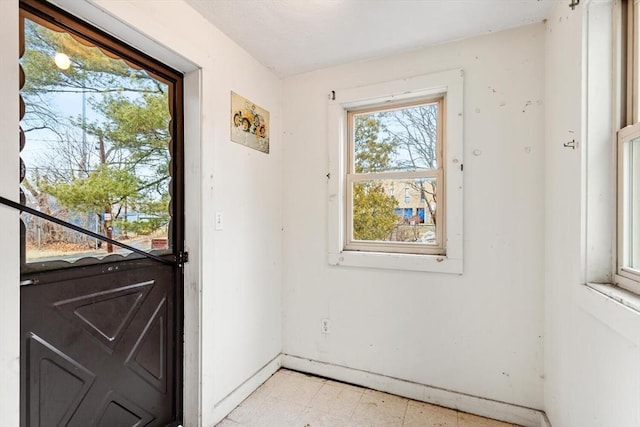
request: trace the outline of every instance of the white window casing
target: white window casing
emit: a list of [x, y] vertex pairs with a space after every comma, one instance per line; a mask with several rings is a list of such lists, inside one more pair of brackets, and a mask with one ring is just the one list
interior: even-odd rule
[[[328, 261], [330, 265], [419, 271], [460, 274], [463, 270], [463, 70], [457, 69], [366, 86], [335, 91], [335, 99], [329, 101], [328, 110], [329, 165], [328, 196]], [[394, 253], [359, 250], [345, 250], [346, 201], [346, 147], [348, 143], [347, 111], [374, 105], [380, 105], [440, 96], [444, 98], [442, 147], [444, 166], [445, 205], [444, 232], [444, 253], [436, 255], [408, 253]]]

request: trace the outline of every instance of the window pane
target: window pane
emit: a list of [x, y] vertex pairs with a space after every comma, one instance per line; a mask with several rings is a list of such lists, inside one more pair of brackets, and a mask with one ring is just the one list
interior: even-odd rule
[[353, 170], [357, 173], [362, 173], [392, 171], [406, 171], [436, 169], [438, 162], [438, 102], [389, 110], [364, 113], [353, 114]]
[[423, 178], [412, 180], [371, 180], [354, 182], [352, 188], [352, 200], [353, 204], [352, 219], [352, 231], [353, 241], [411, 242], [433, 245], [437, 244], [436, 226], [437, 222], [436, 183], [436, 178]]
[[640, 139], [636, 139], [625, 143], [625, 191], [624, 215], [626, 247], [625, 262], [626, 266], [635, 269], [640, 270]]
[[[170, 254], [172, 245], [169, 238], [170, 218], [170, 131], [169, 86], [146, 72], [84, 41], [80, 42], [60, 28], [25, 18], [24, 33], [25, 52], [20, 61], [24, 74], [24, 83], [20, 92], [25, 108], [21, 124], [26, 140], [20, 155], [26, 169], [20, 185], [27, 205], [60, 219], [143, 250]], [[117, 247], [37, 218], [24, 214], [26, 257], [28, 263], [56, 260], [72, 261], [86, 257], [101, 258], [112, 253], [127, 254]]]
[[629, 0], [627, 3], [629, 7], [628, 9], [629, 13], [633, 13], [633, 25], [634, 27], [630, 33], [633, 35], [627, 42], [632, 46], [633, 51], [628, 59], [632, 64], [633, 70], [630, 74], [627, 79], [632, 89], [631, 103], [626, 107], [630, 109], [631, 117], [627, 124], [629, 125], [640, 122], [640, 104], [639, 100], [640, 96], [640, 28], [638, 27], [640, 23], [640, 8], [637, 0]]

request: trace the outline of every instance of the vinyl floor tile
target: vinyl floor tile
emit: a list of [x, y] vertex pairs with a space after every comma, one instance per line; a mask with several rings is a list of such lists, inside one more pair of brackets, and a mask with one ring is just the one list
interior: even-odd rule
[[364, 393], [364, 390], [334, 382], [326, 382], [320, 389], [310, 403], [311, 408], [319, 412], [329, 413], [339, 417], [350, 418], [353, 414]]
[[370, 426], [402, 426], [408, 403], [408, 399], [372, 390], [366, 390], [355, 409], [352, 420], [355, 425]]
[[456, 411], [449, 409], [425, 403], [413, 401], [409, 401], [404, 421], [403, 427], [458, 427], [458, 415]]

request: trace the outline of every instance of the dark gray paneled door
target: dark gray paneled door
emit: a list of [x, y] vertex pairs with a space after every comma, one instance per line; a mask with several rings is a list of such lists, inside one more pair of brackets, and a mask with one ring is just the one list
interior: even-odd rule
[[178, 410], [176, 406], [176, 337], [176, 285], [178, 272], [175, 268], [144, 260], [117, 264], [117, 269], [112, 266], [92, 266], [65, 278], [71, 272], [40, 274], [37, 278], [39, 284], [21, 287], [21, 317], [23, 392], [23, 426], [115, 427], [164, 426], [176, 421]]

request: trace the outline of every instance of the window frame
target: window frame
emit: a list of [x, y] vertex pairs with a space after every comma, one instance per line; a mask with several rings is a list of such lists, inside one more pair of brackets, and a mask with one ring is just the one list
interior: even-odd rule
[[618, 132], [617, 150], [618, 174], [617, 194], [618, 202], [618, 225], [617, 248], [617, 261], [616, 282], [619, 286], [636, 293], [640, 294], [640, 270], [634, 268], [629, 266], [627, 261], [628, 255], [627, 251], [629, 240], [634, 236], [630, 236], [631, 230], [628, 230], [628, 218], [625, 216], [628, 209], [628, 191], [627, 184], [630, 180], [629, 173], [630, 172], [626, 166], [628, 162], [625, 155], [626, 151], [625, 145], [634, 141], [640, 138], [640, 121], [631, 125], [626, 126]]
[[[329, 150], [328, 197], [328, 261], [330, 265], [462, 274], [463, 270], [463, 87], [464, 73], [460, 68], [415, 77], [335, 91], [328, 104], [328, 146]], [[353, 249], [346, 247], [347, 208], [351, 205], [347, 201], [347, 173], [349, 169], [349, 124], [348, 115], [350, 111], [360, 111], [373, 107], [430, 101], [439, 98], [443, 98], [442, 119], [442, 153], [443, 181], [437, 185], [448, 190], [444, 191], [442, 229], [442, 249], [436, 254], [432, 254], [384, 251], [383, 247], [368, 244], [369, 248]]]
[[[443, 130], [444, 100], [443, 96], [437, 96], [410, 100], [397, 103], [386, 102], [382, 104], [372, 105], [363, 108], [347, 110], [347, 127], [348, 131], [346, 149], [347, 166], [346, 171], [346, 193], [344, 245], [345, 249], [358, 251], [444, 255], [445, 251], [444, 242], [444, 220], [446, 209], [445, 201], [444, 168]], [[353, 236], [353, 185], [358, 182], [391, 180], [392, 181], [417, 180], [420, 179], [435, 179], [437, 184], [437, 191], [438, 201], [436, 207], [436, 244], [424, 244], [411, 242], [370, 240], [356, 240]], [[436, 168], [405, 171], [396, 171], [370, 172], [359, 173], [355, 171], [355, 146], [354, 133], [355, 117], [360, 114], [373, 113], [396, 110], [433, 104], [437, 104]], [[403, 199], [405, 204], [410, 203], [411, 199], [411, 188], [404, 186]]]
[[617, 285], [636, 294], [640, 294], [640, 270], [629, 267], [627, 261], [628, 255], [627, 251], [631, 230], [628, 230], [628, 219], [626, 215], [629, 201], [627, 187], [630, 178], [625, 153], [625, 146], [640, 137], [640, 42], [640, 0], [627, 0], [622, 2], [620, 25], [620, 32], [622, 36], [622, 64], [620, 68], [621, 92], [623, 100], [620, 106], [621, 128], [617, 133], [616, 151], [617, 165], [617, 224], [615, 281]]

